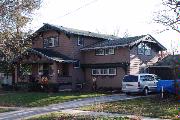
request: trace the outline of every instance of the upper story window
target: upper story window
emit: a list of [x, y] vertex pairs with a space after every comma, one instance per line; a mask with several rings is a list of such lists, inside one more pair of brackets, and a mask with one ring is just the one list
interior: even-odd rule
[[115, 52], [114, 48], [108, 48], [106, 49], [97, 49], [95, 52], [96, 55], [113, 55]]
[[78, 36], [77, 45], [79, 46], [83, 46], [84, 44], [84, 40], [82, 36]]
[[105, 49], [105, 55], [110, 55], [114, 54], [114, 48], [108, 48], [110, 49]]
[[104, 55], [104, 49], [97, 49], [95, 52], [96, 55]]
[[44, 48], [50, 47], [54, 47], [59, 46], [59, 42], [58, 37], [49, 37], [44, 39], [44, 43], [42, 44], [44, 44]]
[[148, 45], [144, 43], [140, 43], [138, 46], [138, 54], [141, 55], [151, 55], [151, 49]]

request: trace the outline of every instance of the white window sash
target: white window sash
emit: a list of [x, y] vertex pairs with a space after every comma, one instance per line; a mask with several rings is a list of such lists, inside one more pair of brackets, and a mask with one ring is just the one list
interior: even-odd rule
[[[105, 51], [104, 49], [98, 49], [95, 51], [96, 55], [104, 55]], [[99, 53], [99, 51], [100, 51], [100, 52]], [[102, 52], [102, 53], [101, 54], [101, 52]]]
[[[106, 76], [104, 75], [108, 76], [111, 76], [116, 75], [116, 68], [107, 68], [103, 69], [92, 69], [91, 74], [93, 75]], [[110, 69], [113, 69], [114, 71], [115, 72], [110, 74]], [[106, 74], [105, 72], [106, 70]]]

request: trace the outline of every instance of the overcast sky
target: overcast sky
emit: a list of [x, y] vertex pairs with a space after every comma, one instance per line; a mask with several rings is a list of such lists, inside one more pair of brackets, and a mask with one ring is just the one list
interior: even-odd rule
[[66, 27], [74, 28], [84, 30], [109, 34], [112, 34], [118, 30], [119, 30], [118, 36], [123, 37], [125, 32], [129, 34], [129, 36], [135, 36], [145, 34], [150, 34], [166, 47], [171, 50], [171, 40], [174, 47], [180, 46], [180, 36], [177, 32], [173, 31], [169, 31], [161, 33], [157, 32], [163, 30], [164, 26], [153, 23], [153, 18], [156, 14], [154, 12], [158, 11], [161, 7], [161, 0], [43, 0], [42, 6], [39, 10], [35, 12], [33, 21], [31, 25], [33, 30], [37, 29], [43, 25], [43, 23], [49, 23]]

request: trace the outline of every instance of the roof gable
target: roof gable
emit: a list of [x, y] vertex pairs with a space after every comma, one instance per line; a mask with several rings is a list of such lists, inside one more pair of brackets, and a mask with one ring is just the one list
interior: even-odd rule
[[120, 38], [113, 40], [107, 40], [95, 43], [95, 44], [87, 46], [81, 49], [82, 50], [90, 50], [94, 49], [107, 48], [125, 47], [132, 47], [139, 44], [139, 43], [144, 42], [152, 43], [156, 46], [157, 46], [159, 50], [166, 50], [166, 48], [162, 45], [150, 35], [140, 35], [142, 36], [137, 36], [124, 38]]

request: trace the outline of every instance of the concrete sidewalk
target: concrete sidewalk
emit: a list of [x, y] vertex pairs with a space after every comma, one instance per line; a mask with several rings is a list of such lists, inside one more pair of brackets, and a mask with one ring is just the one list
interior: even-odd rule
[[97, 104], [101, 103], [117, 101], [122, 100], [132, 99], [137, 98], [142, 96], [128, 96], [124, 94], [113, 94], [115, 95], [99, 96], [101, 97], [88, 98], [76, 100], [71, 101], [57, 104], [53, 104], [45, 107], [27, 108], [21, 110], [9, 112], [4, 113], [0, 113], [0, 120], [19, 120], [36, 115], [41, 114], [43, 114], [51, 112], [59, 111], [67, 109], [72, 109], [88, 105]]

